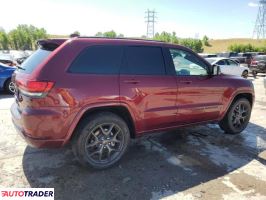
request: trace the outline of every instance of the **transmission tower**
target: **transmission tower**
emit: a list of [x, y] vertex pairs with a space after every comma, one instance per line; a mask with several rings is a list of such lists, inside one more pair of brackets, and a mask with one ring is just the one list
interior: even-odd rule
[[260, 39], [265, 38], [266, 34], [266, 0], [260, 0], [259, 3], [259, 11], [257, 17], [253, 34], [253, 38], [255, 38]]
[[145, 20], [147, 21], [145, 21], [147, 24], [147, 35], [146, 33], [147, 38], [153, 38], [154, 36], [155, 31], [154, 30], [154, 25], [156, 21], [156, 14], [155, 10], [150, 10], [148, 9], [145, 13]]

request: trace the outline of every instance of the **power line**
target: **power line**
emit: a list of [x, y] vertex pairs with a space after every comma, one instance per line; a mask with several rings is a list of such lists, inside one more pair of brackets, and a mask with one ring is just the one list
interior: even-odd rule
[[147, 38], [153, 38], [155, 33], [155, 29], [154, 24], [156, 23], [157, 15], [156, 17], [157, 12], [154, 11], [156, 10], [150, 10], [148, 9], [145, 13], [145, 20], [147, 21], [145, 21], [147, 24], [147, 32], [146, 34]]
[[253, 34], [253, 38], [255, 38], [260, 39], [265, 38], [266, 34], [266, 0], [260, 0], [259, 3], [259, 10], [258, 12], [256, 21]]

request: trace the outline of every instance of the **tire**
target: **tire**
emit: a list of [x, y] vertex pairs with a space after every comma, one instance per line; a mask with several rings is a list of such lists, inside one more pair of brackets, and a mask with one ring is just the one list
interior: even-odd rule
[[88, 117], [81, 122], [77, 128], [75, 132], [75, 137], [73, 138], [72, 147], [75, 155], [80, 163], [85, 166], [96, 169], [104, 169], [110, 167], [119, 161], [126, 151], [129, 143], [130, 137], [130, 133], [127, 125], [124, 120], [115, 114], [108, 112], [101, 112]]
[[248, 71], [246, 69], [242, 74], [243, 79], [244, 78], [248, 78]]
[[6, 92], [10, 94], [14, 94], [15, 92], [15, 88], [14, 83], [10, 80], [12, 79], [8, 79], [5, 84], [5, 88], [4, 88]]
[[242, 132], [247, 126], [249, 122], [251, 114], [251, 105], [249, 101], [245, 98], [240, 98], [233, 102], [226, 114], [222, 120], [219, 124], [220, 128], [227, 134], [238, 134]]

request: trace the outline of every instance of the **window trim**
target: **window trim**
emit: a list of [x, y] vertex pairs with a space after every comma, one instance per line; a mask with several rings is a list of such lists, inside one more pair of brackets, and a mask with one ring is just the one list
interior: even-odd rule
[[[204, 77], [209, 76], [213, 73], [212, 72], [209, 62], [208, 64], [207, 61], [194, 52], [190, 50], [188, 50], [184, 48], [178, 48], [168, 47], [168, 52], [171, 58], [170, 61], [170, 63], [172, 70], [171, 70], [174, 76], [177, 77]], [[200, 66], [203, 67], [207, 72], [207, 74], [205, 75], [177, 75], [176, 72], [175, 67], [171, 54], [170, 50], [172, 49], [173, 50], [177, 50], [189, 53], [194, 56], [202, 62], [205, 66], [206, 67]]]

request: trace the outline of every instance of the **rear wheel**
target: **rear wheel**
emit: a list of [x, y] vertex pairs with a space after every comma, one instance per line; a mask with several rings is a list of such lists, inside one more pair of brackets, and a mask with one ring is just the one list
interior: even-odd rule
[[75, 134], [76, 136], [73, 142], [73, 148], [74, 152], [81, 164], [97, 169], [103, 169], [111, 166], [115, 164], [122, 157], [126, 150], [130, 139], [130, 135], [128, 127], [124, 120], [118, 116], [112, 113], [108, 112], [102, 112], [89, 117], [82, 122], [79, 126]]
[[8, 79], [5, 84], [5, 91], [9, 93], [10, 94], [14, 94], [15, 92], [15, 86], [13, 82], [12, 83], [11, 79]]
[[246, 69], [242, 74], [243, 79], [244, 78], [248, 78], [248, 71]]
[[241, 98], [241, 99], [236, 100], [230, 107], [227, 113], [223, 119], [219, 124], [222, 130], [223, 130], [228, 134], [238, 134], [242, 132], [247, 126], [249, 122], [251, 114], [251, 106], [250, 102], [246, 99], [245, 98]]

